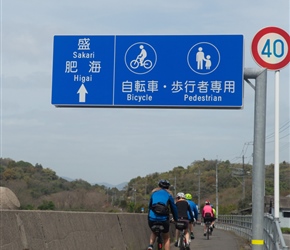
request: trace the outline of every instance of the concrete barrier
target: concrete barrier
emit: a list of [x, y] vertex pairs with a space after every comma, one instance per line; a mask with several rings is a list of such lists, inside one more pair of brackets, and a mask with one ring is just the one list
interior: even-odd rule
[[99, 250], [97, 249], [108, 250], [112, 249], [119, 250], [144, 250], [148, 245], [150, 230], [147, 223], [147, 214], [116, 213], [72, 212], [42, 211], [1, 210], [0, 213], [1, 218], [0, 229], [0, 249], [3, 250]]

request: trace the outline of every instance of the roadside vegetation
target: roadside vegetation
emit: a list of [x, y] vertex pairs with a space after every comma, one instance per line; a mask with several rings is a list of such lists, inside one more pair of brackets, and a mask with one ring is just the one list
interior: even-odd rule
[[[171, 190], [173, 194], [181, 191], [187, 193], [191, 193], [195, 202], [203, 204], [205, 199], [209, 199], [214, 206], [216, 202], [216, 178], [218, 175], [218, 194], [219, 214], [224, 214], [239, 213], [246, 210], [251, 206], [252, 182], [252, 165], [248, 164], [236, 164], [229, 161], [203, 160], [195, 161], [187, 167], [178, 166], [167, 172], [161, 173], [151, 173], [144, 177], [139, 176], [130, 180], [127, 185], [122, 191], [115, 188], [108, 188], [102, 185], [93, 185], [84, 180], [80, 179], [69, 181], [56, 175], [56, 172], [49, 168], [45, 168], [40, 164], [33, 165], [29, 162], [21, 161], [17, 162], [8, 158], [1, 158], [0, 173], [0, 185], [11, 189], [19, 199], [21, 205], [21, 209], [28, 210], [37, 210], [87, 211], [108, 212], [147, 212], [147, 206], [151, 190], [155, 188], [160, 179], [168, 179], [172, 185]], [[290, 194], [290, 164], [283, 161], [280, 165], [280, 195], [285, 196]], [[265, 166], [265, 186], [266, 195], [274, 195], [274, 164]]]

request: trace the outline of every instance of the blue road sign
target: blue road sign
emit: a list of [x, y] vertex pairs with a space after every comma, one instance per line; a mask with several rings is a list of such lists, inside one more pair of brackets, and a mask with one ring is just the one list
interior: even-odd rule
[[101, 36], [88, 36], [54, 36], [52, 91], [52, 104], [58, 107], [136, 107], [159, 108], [243, 108], [243, 35], [180, 35], [128, 36], [124, 35], [112, 36], [107, 35]]

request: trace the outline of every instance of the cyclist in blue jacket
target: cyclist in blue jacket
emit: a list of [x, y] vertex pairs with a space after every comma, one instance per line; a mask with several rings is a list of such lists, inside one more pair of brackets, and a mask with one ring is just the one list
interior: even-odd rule
[[[198, 210], [196, 205], [192, 200], [192, 195], [190, 193], [186, 193], [188, 194], [185, 194], [185, 197], [189, 204], [192, 211], [192, 213], [194, 217], [195, 221], [197, 221], [198, 217]], [[194, 223], [192, 222], [191, 221], [189, 226], [191, 239], [194, 239], [194, 235], [193, 231]]]
[[[163, 234], [164, 246], [164, 250], [170, 250], [170, 241], [169, 228], [170, 224], [169, 217], [169, 206], [174, 220], [177, 221], [178, 217], [177, 209], [171, 192], [169, 191], [170, 183], [166, 180], [160, 180], [157, 188], [153, 189], [152, 192], [149, 203], [148, 222], [150, 229], [156, 222], [160, 223], [161, 222], [164, 227]], [[147, 249], [152, 250], [156, 237], [155, 233], [151, 229], [150, 241], [149, 245]]]

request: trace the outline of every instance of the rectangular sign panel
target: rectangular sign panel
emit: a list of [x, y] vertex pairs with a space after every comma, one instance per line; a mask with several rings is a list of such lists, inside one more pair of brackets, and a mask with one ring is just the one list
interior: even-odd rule
[[58, 107], [135, 107], [158, 108], [241, 108], [243, 104], [243, 35], [158, 35], [148, 36], [144, 35], [134, 36], [119, 35], [115, 36], [106, 35], [102, 36], [63, 36], [54, 36], [52, 91], [52, 104]]

